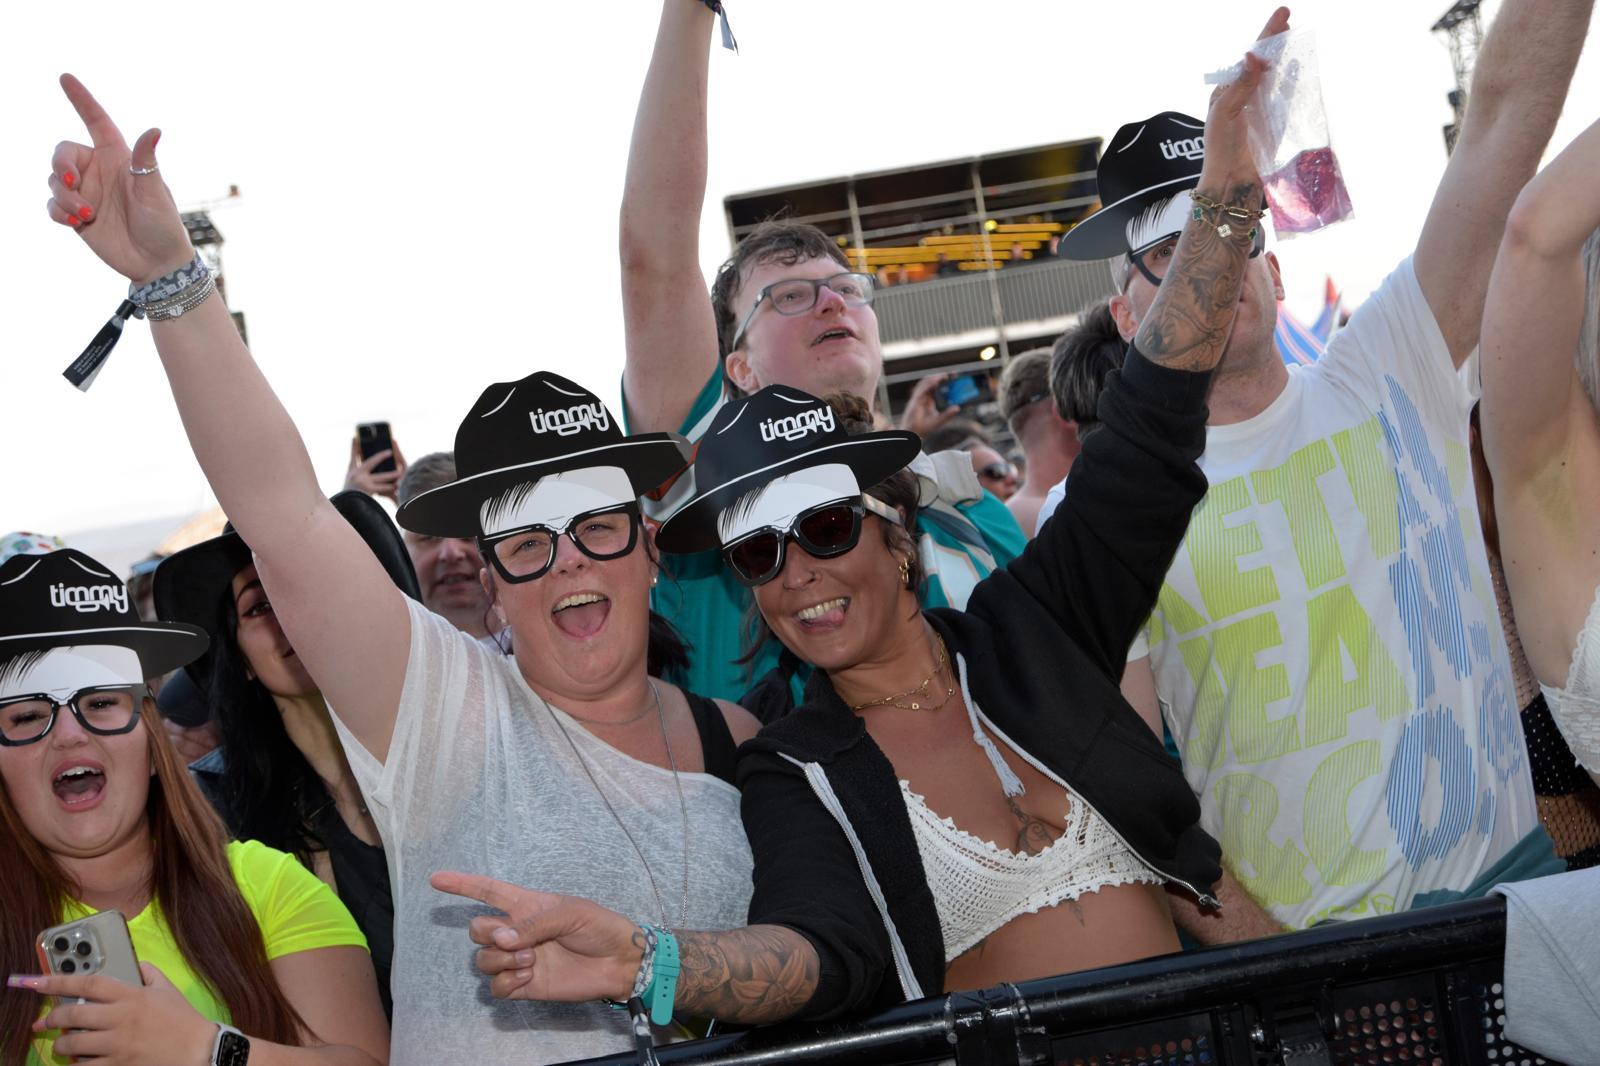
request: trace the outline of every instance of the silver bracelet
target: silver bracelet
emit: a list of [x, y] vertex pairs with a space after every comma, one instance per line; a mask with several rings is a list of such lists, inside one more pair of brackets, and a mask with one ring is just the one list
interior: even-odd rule
[[166, 301], [178, 296], [188, 289], [201, 285], [211, 273], [198, 252], [188, 264], [141, 286], [130, 285], [128, 299], [136, 305], [147, 310], [150, 305]]
[[207, 271], [198, 286], [190, 286], [182, 290], [177, 294], [164, 300], [147, 304], [143, 308], [147, 321], [157, 322], [175, 319], [198, 306], [216, 292], [215, 278]]

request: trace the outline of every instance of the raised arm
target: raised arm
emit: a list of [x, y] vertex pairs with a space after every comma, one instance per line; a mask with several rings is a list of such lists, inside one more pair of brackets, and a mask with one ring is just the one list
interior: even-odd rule
[[1559, 117], [1588, 28], [1594, 0], [1519, 0], [1502, 6], [1477, 58], [1466, 114], [1458, 139], [1428, 215], [1413, 260], [1418, 281], [1458, 368], [1477, 346], [1491, 270], [1513, 200], [1535, 171]]
[[1524, 188], [1511, 211], [1493, 271], [1484, 312], [1481, 366], [1483, 393], [1481, 413], [1485, 454], [1497, 485], [1513, 489], [1532, 484], [1551, 463], [1564, 458], [1575, 424], [1592, 425], [1597, 415], [1580, 386], [1574, 359], [1587, 300], [1583, 245], [1600, 226], [1600, 125], [1597, 121]]
[[714, 15], [700, 0], [664, 0], [655, 48], [641, 94], [628, 159], [620, 221], [620, 249], [625, 336], [624, 401], [633, 431], [677, 431], [719, 362], [715, 319], [699, 261], [699, 227], [705, 192], [708, 55]]
[[[409, 617], [401, 595], [364, 542], [323, 496], [298, 431], [246, 349], [220, 297], [211, 297], [177, 318], [150, 324], [192, 450], [222, 508], [256, 554], [263, 579], [286, 634], [333, 707], [374, 755], [385, 756], [397, 708], [409, 640]], [[53, 157], [49, 211], [56, 222], [72, 227], [104, 262], [139, 286], [187, 265], [195, 254], [171, 195], [156, 168], [157, 130], [148, 130], [130, 150], [111, 118], [75, 77], [63, 75], [62, 86], [88, 129], [93, 146], [63, 142]]]

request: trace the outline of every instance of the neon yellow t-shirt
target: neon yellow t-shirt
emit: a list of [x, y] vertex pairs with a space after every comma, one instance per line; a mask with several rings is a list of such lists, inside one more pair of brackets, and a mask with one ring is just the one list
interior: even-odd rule
[[[334, 892], [290, 855], [251, 840], [227, 844], [227, 854], [235, 881], [261, 930], [268, 960], [307, 950], [339, 946], [367, 946], [353, 918]], [[198, 1012], [211, 1021], [230, 1022], [232, 1016], [182, 956], [157, 900], [152, 902], [128, 922], [131, 938], [138, 960], [156, 965]], [[53, 1030], [36, 1038], [26, 1066], [66, 1066], [69, 1060], [49, 1053], [58, 1032]], [[77, 920], [95, 912], [75, 900], [67, 900], [61, 922]]]

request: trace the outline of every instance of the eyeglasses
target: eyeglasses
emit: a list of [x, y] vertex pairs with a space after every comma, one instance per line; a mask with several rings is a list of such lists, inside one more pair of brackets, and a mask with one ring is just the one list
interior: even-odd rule
[[88, 732], [103, 736], [125, 734], [135, 729], [146, 688], [142, 685], [129, 685], [88, 687], [77, 691], [65, 700], [58, 700], [45, 693], [15, 696], [0, 702], [0, 746], [22, 746], [42, 739], [52, 730], [61, 707], [68, 707], [81, 726]]
[[761, 586], [778, 575], [784, 566], [787, 542], [792, 539], [813, 558], [831, 558], [847, 553], [858, 544], [864, 512], [868, 511], [887, 521], [903, 525], [897, 510], [867, 495], [825, 503], [799, 513], [788, 528], [766, 527], [749, 532], [723, 547], [723, 554], [740, 582], [749, 587]]
[[875, 284], [872, 277], [863, 273], [843, 272], [824, 279], [784, 279], [762, 289], [733, 336], [729, 350], [737, 349], [742, 338], [762, 302], [770, 298], [774, 309], [784, 316], [800, 315], [813, 308], [817, 301], [820, 288], [826, 287], [842, 298], [847, 306], [854, 307], [871, 304]]
[[1003, 461], [988, 464], [980, 468], [976, 472], [979, 477], [992, 480], [1002, 480], [1014, 476], [1016, 472], [1015, 466], [1008, 462]]
[[[1127, 254], [1131, 264], [1153, 285], [1159, 287], [1173, 260], [1180, 235], [1172, 233]], [[1259, 227], [1248, 258], [1256, 258], [1264, 252], [1265, 238], [1264, 233]], [[1133, 274], [1131, 269], [1123, 281], [1124, 291]]]
[[641, 518], [639, 504], [632, 502], [586, 512], [576, 516], [563, 528], [558, 529], [544, 524], [535, 524], [477, 539], [480, 551], [504, 580], [514, 584], [542, 577], [553, 565], [559, 536], [567, 535], [578, 549], [589, 558], [602, 561], [627, 556], [636, 546]]

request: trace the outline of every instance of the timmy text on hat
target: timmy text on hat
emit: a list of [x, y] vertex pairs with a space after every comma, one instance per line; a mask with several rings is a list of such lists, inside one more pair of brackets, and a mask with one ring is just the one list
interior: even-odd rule
[[779, 437], [791, 442], [812, 432], [833, 431], [836, 424], [833, 409], [826, 407], [817, 407], [780, 418], [766, 420], [759, 424], [762, 440], [770, 442]]
[[587, 428], [593, 428], [604, 431], [609, 428], [609, 414], [600, 402], [578, 404], [568, 408], [549, 411], [541, 409], [531, 412], [529, 416], [532, 424], [533, 431], [540, 434], [553, 431], [562, 436], [569, 436]]
[[121, 585], [69, 586], [59, 583], [50, 587], [52, 607], [72, 607], [81, 613], [90, 613], [101, 610], [123, 613], [128, 610], [128, 595], [126, 587]]
[[1163, 141], [1158, 145], [1165, 159], [1174, 160], [1180, 158], [1191, 160], [1203, 158], [1204, 152], [1204, 135], [1194, 137]]

